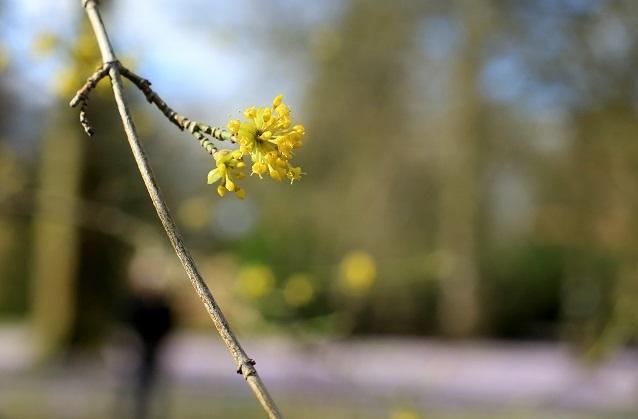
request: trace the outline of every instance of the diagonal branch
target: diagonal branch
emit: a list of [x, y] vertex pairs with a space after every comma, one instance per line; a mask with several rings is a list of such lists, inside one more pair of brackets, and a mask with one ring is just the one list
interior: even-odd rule
[[[162, 197], [149, 164], [147, 156], [139, 140], [124, 94], [122, 80], [123, 70], [115, 56], [99, 12], [97, 0], [81, 0], [93, 28], [101, 53], [104, 66], [107, 70], [112, 83], [114, 95], [128, 141], [142, 178], [165, 231], [179, 258], [188, 277], [207, 310], [224, 343], [231, 354], [237, 367], [237, 372], [243, 375], [262, 407], [270, 418], [283, 418], [254, 367], [255, 361], [249, 358], [229, 326], [226, 319], [197, 268], [190, 253], [185, 244], [170, 213], [166, 203]], [[161, 102], [155, 94], [153, 101], [156, 105]], [[127, 72], [129, 79], [132, 73]], [[146, 86], [151, 85], [147, 81]]]
[[129, 80], [139, 88], [143, 92], [148, 102], [153, 104], [165, 115], [168, 120], [174, 124], [181, 130], [185, 130], [189, 132], [199, 141], [201, 146], [212, 156], [217, 150], [213, 143], [203, 134], [207, 134], [216, 139], [222, 141], [230, 141], [235, 143], [236, 139], [228, 131], [198, 122], [193, 121], [186, 117], [175, 112], [151, 87], [151, 82], [143, 78], [120, 65], [120, 71], [121, 75]]
[[171, 108], [150, 88], [151, 82], [148, 80], [141, 77], [122, 66], [120, 70], [121, 75], [135, 84], [145, 95], [149, 103], [155, 104], [165, 116], [181, 130], [185, 129], [184, 128], [177, 113]]
[[166, 117], [171, 122], [181, 130], [187, 130], [211, 156], [217, 151], [217, 147], [206, 135], [221, 141], [228, 141], [236, 143], [236, 139], [229, 131], [192, 120], [174, 111], [151, 87], [151, 82], [141, 77], [123, 66], [118, 60], [101, 65], [97, 70], [77, 92], [70, 103], [70, 107], [75, 107], [80, 103], [80, 121], [88, 136], [92, 136], [95, 131], [89, 122], [86, 113], [90, 92], [94, 89], [98, 82], [108, 74], [111, 66], [118, 66], [120, 75], [126, 78], [138, 87], [144, 94], [148, 102], [154, 104]]

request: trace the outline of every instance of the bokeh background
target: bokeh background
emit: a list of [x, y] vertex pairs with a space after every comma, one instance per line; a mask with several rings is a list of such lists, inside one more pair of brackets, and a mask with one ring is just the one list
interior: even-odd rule
[[[295, 157], [308, 175], [296, 185], [246, 179], [247, 199], [219, 198], [205, 179], [214, 162], [191, 137], [177, 130], [129, 84], [134, 117], [165, 197], [211, 289], [289, 417], [374, 418], [626, 418], [638, 416], [638, 360], [632, 347], [638, 328], [638, 3], [630, 0], [463, 0], [444, 2], [421, 0], [234, 1], [110, 1], [101, 1], [107, 27], [123, 63], [146, 78], [171, 106], [193, 119], [222, 126], [248, 106], [266, 106], [281, 92], [308, 133], [306, 143]], [[0, 418], [111, 418], [128, 360], [118, 343], [124, 300], [140, 281], [170, 297], [178, 326], [164, 349], [163, 396], [163, 417], [261, 417], [259, 409], [234, 369], [164, 236], [127, 146], [107, 82], [101, 83], [90, 99], [89, 115], [98, 133], [86, 138], [68, 100], [101, 60], [78, 0], [3, 0], [0, 4]]]

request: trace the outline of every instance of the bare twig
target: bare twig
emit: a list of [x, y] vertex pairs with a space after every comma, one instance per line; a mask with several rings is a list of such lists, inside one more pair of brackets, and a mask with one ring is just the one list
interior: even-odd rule
[[70, 107], [75, 107], [80, 103], [80, 121], [88, 136], [92, 136], [95, 131], [89, 122], [86, 113], [86, 109], [88, 105], [89, 94], [99, 81], [109, 73], [109, 66], [118, 66], [120, 74], [136, 85], [144, 94], [148, 102], [154, 104], [166, 117], [171, 122], [181, 130], [185, 130], [192, 134], [200, 144], [211, 156], [218, 150], [214, 144], [206, 135], [218, 140], [236, 142], [236, 140], [231, 133], [226, 130], [208, 125], [200, 122], [194, 121], [174, 111], [156, 92], [152, 90], [150, 81], [141, 77], [128, 69], [116, 61], [98, 67], [96, 71], [78, 91], [70, 103]]
[[90, 124], [86, 113], [86, 109], [88, 106], [89, 94], [94, 89], [98, 82], [108, 74], [109, 68], [105, 65], [101, 65], [96, 70], [87, 80], [85, 84], [78, 90], [70, 102], [70, 107], [75, 107], [80, 103], [80, 122], [88, 136], [92, 136], [95, 130]]
[[156, 92], [152, 90], [150, 81], [141, 77], [122, 66], [121, 65], [120, 70], [121, 75], [129, 80], [137, 86], [144, 94], [148, 102], [154, 104], [166, 117], [170, 121], [174, 124], [181, 130], [185, 130], [189, 132], [198, 140], [200, 144], [209, 154], [213, 155], [217, 150], [215, 146], [204, 134], [208, 134], [213, 138], [223, 141], [237, 142], [231, 133], [225, 130], [207, 125], [199, 122], [193, 121], [186, 117], [175, 112]]
[[139, 76], [122, 66], [120, 70], [121, 75], [134, 83], [145, 95], [149, 103], [155, 104], [169, 120], [177, 126], [181, 130], [185, 129], [178, 118], [178, 114], [163, 101], [150, 87], [151, 83], [150, 81]]
[[[104, 66], [108, 71], [112, 84], [114, 95], [128, 141], [142, 178], [165, 231], [178, 256], [189, 279], [205, 306], [216, 328], [234, 360], [239, 374], [242, 374], [265, 411], [270, 418], [281, 418], [282, 416], [254, 367], [255, 361], [249, 358], [229, 326], [222, 312], [198, 270], [189, 251], [186, 247], [157, 185], [145, 152], [139, 140], [124, 94], [122, 80], [122, 67], [117, 60], [114, 53], [100, 15], [97, 0], [81, 0], [93, 28], [101, 53]], [[147, 98], [151, 97], [156, 105], [163, 102], [167, 109], [169, 107], [156, 96], [151, 96], [147, 94]], [[147, 88], [150, 83], [146, 82]], [[132, 76], [129, 71], [127, 75]]]

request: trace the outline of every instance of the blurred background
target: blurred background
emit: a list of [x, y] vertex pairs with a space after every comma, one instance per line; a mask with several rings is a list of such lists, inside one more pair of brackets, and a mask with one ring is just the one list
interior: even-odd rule
[[[163, 192], [206, 280], [274, 395], [290, 418], [638, 418], [638, 360], [634, 346], [638, 321], [638, 3], [630, 0], [463, 0], [444, 2], [420, 0], [235, 1], [102, 1], [102, 10], [116, 50], [124, 64], [149, 80], [168, 104], [192, 119], [223, 126], [248, 106], [266, 106], [280, 92], [308, 133], [306, 143], [295, 158], [308, 175], [294, 185], [248, 178], [246, 199], [219, 198], [205, 179], [214, 162], [191, 137], [177, 130], [128, 85], [135, 120]], [[106, 80], [91, 95], [89, 114], [97, 132], [87, 138], [67, 101], [101, 61], [79, 0], [4, 0], [0, 2], [0, 418], [199, 418], [262, 417], [169, 246], [135, 167]], [[146, 413], [133, 414], [132, 399], [148, 400]]]

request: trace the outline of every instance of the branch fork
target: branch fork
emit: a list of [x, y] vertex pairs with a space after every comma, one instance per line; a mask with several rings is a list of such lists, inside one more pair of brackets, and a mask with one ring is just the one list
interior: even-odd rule
[[111, 68], [116, 69], [120, 75], [133, 83], [145, 96], [148, 102], [155, 105], [167, 119], [181, 130], [189, 132], [211, 156], [217, 152], [217, 148], [210, 138], [236, 143], [236, 138], [228, 131], [199, 122], [191, 120], [175, 111], [150, 87], [152, 83], [148, 80], [136, 74], [124, 66], [117, 60], [113, 60], [98, 67], [94, 73], [88, 78], [86, 82], [76, 93], [69, 104], [73, 108], [80, 106], [80, 122], [88, 136], [92, 136], [96, 132], [87, 117], [87, 110], [90, 93], [102, 79], [108, 75]]
[[113, 63], [110, 63], [99, 66], [96, 70], [87, 80], [83, 86], [78, 90], [70, 102], [69, 105], [74, 108], [80, 104], [80, 122], [85, 131], [88, 136], [92, 136], [95, 131], [91, 125], [86, 114], [89, 100], [89, 95], [96, 86], [100, 80], [104, 78], [108, 73], [110, 69], [109, 66]]

